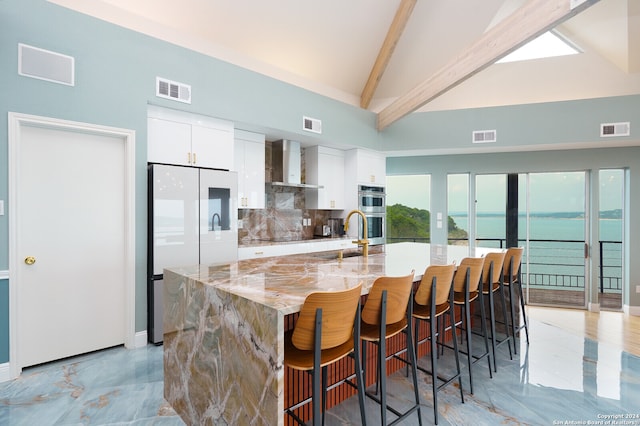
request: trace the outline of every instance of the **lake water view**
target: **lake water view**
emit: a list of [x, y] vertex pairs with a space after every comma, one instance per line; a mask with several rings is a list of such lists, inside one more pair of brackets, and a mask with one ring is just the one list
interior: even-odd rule
[[[529, 282], [533, 288], [541, 283], [541, 287], [584, 289], [584, 250], [585, 222], [584, 218], [555, 217], [548, 214], [530, 216], [529, 242], [530, 257], [528, 265], [523, 264], [523, 272], [530, 272]], [[619, 292], [621, 273], [621, 243], [604, 243], [603, 250], [605, 270], [603, 276], [608, 278], [604, 280], [605, 292]], [[505, 239], [505, 216], [479, 214], [476, 223], [476, 234], [478, 239]], [[622, 219], [600, 219], [600, 241], [622, 241]], [[526, 218], [521, 216], [519, 220], [519, 244], [523, 246], [526, 236]], [[459, 214], [451, 216], [459, 227], [468, 231], [468, 216]], [[500, 247], [500, 241], [479, 241], [477, 245], [488, 247]], [[562, 275], [562, 284], [556, 287], [557, 281], [556, 275]]]

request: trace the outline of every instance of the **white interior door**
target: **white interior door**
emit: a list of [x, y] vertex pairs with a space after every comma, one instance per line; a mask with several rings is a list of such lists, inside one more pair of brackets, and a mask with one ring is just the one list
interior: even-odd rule
[[127, 176], [125, 139], [121, 137], [85, 133], [49, 128], [22, 126], [17, 160], [16, 232], [19, 297], [17, 303], [17, 341], [19, 365], [23, 367], [125, 343], [125, 295], [128, 248], [126, 239], [127, 213], [125, 183]]

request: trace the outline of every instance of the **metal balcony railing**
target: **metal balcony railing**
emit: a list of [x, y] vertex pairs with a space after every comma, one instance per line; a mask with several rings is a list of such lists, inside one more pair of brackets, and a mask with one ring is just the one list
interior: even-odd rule
[[[584, 266], [585, 250], [585, 242], [581, 240], [565, 240], [529, 239], [528, 265], [523, 265], [523, 275], [529, 278], [527, 283], [531, 288], [584, 290], [585, 286]], [[601, 293], [622, 294], [622, 241], [599, 241], [599, 288]], [[479, 238], [475, 240], [478, 246], [504, 248], [507, 240], [498, 238]], [[403, 241], [429, 243], [429, 238], [418, 238], [405, 237], [401, 238], [387, 238], [387, 243], [401, 242]], [[466, 241], [466, 239], [449, 239], [449, 244], [458, 241]], [[519, 241], [524, 245], [524, 240]]]

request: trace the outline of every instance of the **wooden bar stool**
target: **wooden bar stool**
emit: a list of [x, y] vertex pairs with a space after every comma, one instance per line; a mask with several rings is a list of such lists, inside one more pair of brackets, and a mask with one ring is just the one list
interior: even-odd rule
[[[524, 249], [523, 247], [513, 247], [507, 249], [503, 271], [503, 276], [504, 286], [508, 288], [509, 296], [510, 314], [512, 334], [514, 341], [514, 350], [517, 355], [517, 346], [515, 343], [516, 334], [524, 328], [526, 335], [526, 341], [529, 345], [528, 321], [526, 314], [524, 296], [521, 281], [521, 265]], [[515, 307], [514, 303], [515, 291], [515, 287], [517, 287], [519, 299], [523, 321], [523, 325], [517, 325], [515, 319]]]
[[[504, 293], [503, 268], [506, 252], [502, 251], [500, 252], [489, 252], [484, 257], [484, 262], [482, 278], [482, 291], [483, 295], [488, 297], [490, 330], [490, 334], [489, 338], [491, 342], [494, 368], [494, 372], [497, 372], [496, 348], [506, 342], [508, 346], [509, 350], [510, 359], [513, 359], [513, 354], [511, 348], [511, 338], [507, 321], [507, 312]], [[501, 302], [506, 336], [503, 340], [498, 340], [496, 330], [495, 307], [494, 293], [499, 293]]]
[[[313, 412], [313, 425], [324, 424], [324, 415], [326, 407], [327, 373], [327, 366], [349, 355], [354, 358], [357, 393], [360, 407], [362, 425], [366, 424], [364, 405], [364, 386], [359, 349], [360, 335], [360, 302], [362, 283], [352, 289], [332, 292], [315, 292], [307, 295], [293, 330], [285, 334], [285, 348], [284, 365], [297, 370], [306, 371], [312, 374], [312, 397], [285, 410], [300, 424], [306, 424], [293, 411], [311, 400]], [[350, 380], [345, 381], [352, 385]]]
[[[367, 341], [377, 345], [377, 377], [376, 386], [380, 384], [380, 397], [369, 392], [365, 392], [368, 397], [380, 404], [381, 410], [381, 424], [387, 425], [387, 410], [398, 416], [391, 424], [398, 423], [417, 410], [419, 424], [422, 425], [416, 367], [415, 352], [413, 344], [412, 327], [408, 326], [413, 305], [412, 294], [414, 270], [409, 275], [401, 277], [379, 277], [374, 281], [362, 311], [361, 336], [363, 343], [362, 355], [366, 365], [366, 349]], [[402, 361], [410, 367], [412, 375], [415, 398], [415, 404], [405, 411], [401, 412], [388, 405], [386, 393], [386, 361], [391, 358], [395, 358]], [[386, 352], [386, 340], [402, 332], [406, 333], [406, 349], [402, 351], [387, 357]], [[407, 354], [408, 359], [398, 355], [403, 352]]]
[[[489, 369], [489, 374], [492, 379], [491, 354], [489, 350], [483, 294], [479, 289], [485, 258], [464, 258], [457, 269], [454, 278], [454, 304], [462, 309], [463, 313], [461, 320], [455, 325], [460, 325], [465, 330], [466, 338], [466, 352], [459, 351], [467, 356], [470, 386], [470, 393], [473, 394], [473, 383], [472, 366], [485, 357], [487, 358]], [[471, 303], [477, 300], [479, 302], [481, 313], [481, 332], [484, 342], [485, 352], [477, 355], [472, 352], [471, 305]]]
[[[455, 323], [456, 323], [453, 310], [454, 296], [452, 284], [455, 270], [455, 264], [443, 266], [432, 265], [428, 267], [423, 275], [419, 286], [416, 292], [414, 300], [413, 316], [415, 323], [416, 355], [420, 344], [430, 341], [430, 349], [431, 371], [417, 365], [418, 369], [432, 376], [432, 387], [435, 425], [438, 425], [438, 411], [437, 394], [442, 388], [458, 379], [461, 400], [464, 404], [459, 356]], [[456, 374], [446, 378], [438, 375], [437, 364], [437, 331], [436, 323], [445, 313], [449, 313], [450, 325], [452, 331], [456, 369]], [[430, 323], [430, 336], [420, 341], [420, 325], [424, 320]], [[438, 385], [438, 380], [444, 382]], [[439, 337], [443, 339], [444, 335]]]

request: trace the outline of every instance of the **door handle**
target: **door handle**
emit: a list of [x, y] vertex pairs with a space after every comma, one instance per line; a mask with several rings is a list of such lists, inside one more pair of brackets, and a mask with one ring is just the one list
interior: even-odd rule
[[36, 258], [32, 256], [27, 256], [24, 260], [25, 264], [29, 265], [33, 265], [36, 261]]

